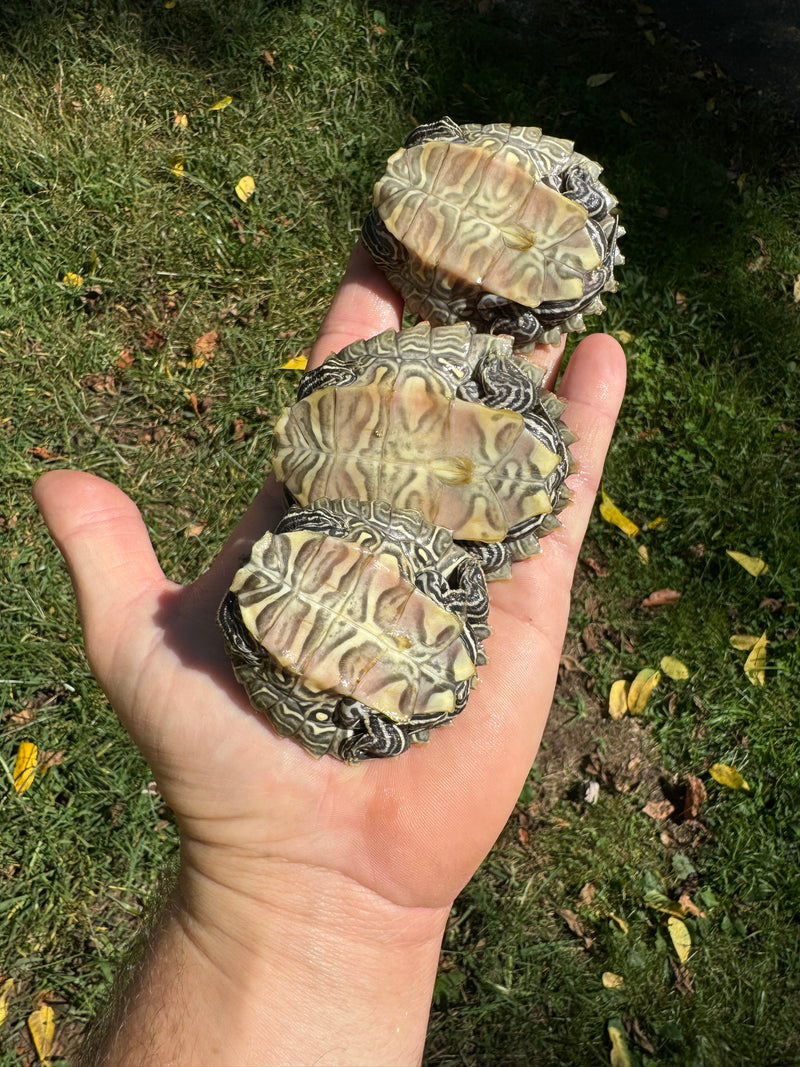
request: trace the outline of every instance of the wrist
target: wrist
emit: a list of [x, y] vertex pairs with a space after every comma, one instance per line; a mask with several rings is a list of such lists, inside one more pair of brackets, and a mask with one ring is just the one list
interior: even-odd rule
[[[240, 1063], [413, 1064], [421, 1061], [442, 936], [449, 908], [410, 908], [394, 904], [336, 872], [281, 861], [264, 864], [257, 896], [224, 886], [189, 865], [184, 865], [164, 926], [171, 958], [182, 958], [183, 981], [198, 1013], [194, 1029], [198, 1062]], [[224, 1020], [224, 1038], [213, 1020]], [[178, 1061], [193, 1062], [182, 1049]], [[218, 1047], [219, 1059], [209, 1053]]]

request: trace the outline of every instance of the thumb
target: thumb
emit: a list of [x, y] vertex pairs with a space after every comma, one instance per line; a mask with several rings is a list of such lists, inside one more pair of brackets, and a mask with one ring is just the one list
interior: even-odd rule
[[164, 588], [166, 580], [156, 558], [148, 533], [137, 507], [125, 493], [105, 480], [80, 471], [60, 470], [43, 474], [33, 488], [34, 499], [69, 569], [79, 609], [88, 656], [98, 674], [104, 674], [105, 660], [110, 656], [136, 602]]

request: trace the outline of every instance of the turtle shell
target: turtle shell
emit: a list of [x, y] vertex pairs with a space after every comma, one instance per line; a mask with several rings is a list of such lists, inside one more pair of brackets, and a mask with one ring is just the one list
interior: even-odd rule
[[265, 533], [236, 574], [218, 617], [237, 676], [257, 709], [265, 713], [279, 734], [292, 737], [315, 757], [328, 753], [347, 762], [398, 754], [415, 742], [427, 740], [429, 729], [449, 720], [464, 708], [479, 665], [485, 662], [482, 641], [487, 635], [488, 595], [477, 561], [455, 545], [448, 532], [427, 522], [417, 513], [352, 499], [317, 501], [307, 507], [293, 506], [273, 533]]
[[540, 387], [542, 371], [512, 353], [512, 338], [474, 333], [463, 324], [432, 328], [425, 323], [399, 332], [389, 331], [349, 346], [302, 379], [296, 404], [284, 410], [276, 423], [273, 470], [301, 505], [323, 497], [389, 501], [396, 507], [415, 509], [428, 520], [446, 528], [480, 560], [488, 577], [508, 577], [511, 562], [539, 552], [538, 537], [560, 524], [555, 516], [570, 498], [564, 482], [573, 467], [567, 445], [573, 438], [560, 420], [564, 405]]
[[584, 329], [583, 315], [604, 310], [600, 293], [617, 289], [612, 268], [623, 261], [616, 242], [623, 232], [614, 213], [617, 201], [599, 181], [600, 165], [575, 151], [571, 141], [545, 136], [539, 128], [503, 125], [458, 125], [448, 118], [417, 128], [388, 161], [385, 173], [374, 187], [374, 206], [361, 231], [367, 248], [406, 301], [408, 311], [436, 324], [469, 321], [476, 330], [510, 334], [520, 352], [539, 342], [556, 343], [563, 332]]

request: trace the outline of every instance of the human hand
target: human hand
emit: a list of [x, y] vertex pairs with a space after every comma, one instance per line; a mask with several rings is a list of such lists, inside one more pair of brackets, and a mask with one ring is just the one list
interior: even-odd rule
[[[79, 471], [51, 471], [35, 484], [36, 501], [71, 571], [91, 667], [117, 714], [150, 765], [163, 798], [172, 809], [180, 829], [183, 895], [201, 902], [220, 892], [259, 903], [272, 900], [279, 886], [293, 885], [299, 901], [331, 892], [346, 914], [349, 892], [364, 906], [436, 915], [431, 928], [440, 931], [453, 900], [487, 853], [512, 809], [535, 756], [551, 702], [568, 615], [570, 583], [624, 388], [624, 358], [616, 341], [600, 333], [583, 340], [575, 350], [559, 391], [568, 404], [564, 419], [579, 439], [572, 449], [579, 468], [569, 483], [575, 494], [559, 530], [547, 536], [541, 555], [514, 565], [512, 580], [490, 584], [492, 636], [485, 642], [488, 659], [466, 709], [451, 725], [433, 731], [429, 744], [415, 747], [396, 759], [374, 760], [352, 767], [328, 758], [315, 761], [290, 740], [277, 738], [263, 717], [252, 710], [230, 667], [216, 621], [216, 610], [249, 544], [278, 520], [283, 494], [270, 478], [208, 572], [183, 588], [164, 577], [135, 504], [112, 484]], [[358, 247], [315, 344], [311, 365], [355, 339], [400, 326], [401, 302]], [[561, 353], [547, 354], [555, 365]]]

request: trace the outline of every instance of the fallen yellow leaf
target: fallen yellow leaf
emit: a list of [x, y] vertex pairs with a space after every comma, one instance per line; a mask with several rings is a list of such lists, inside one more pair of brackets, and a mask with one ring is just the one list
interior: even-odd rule
[[615, 720], [621, 719], [626, 713], [628, 709], [628, 699], [629, 683], [623, 679], [618, 679], [612, 685], [609, 694], [608, 708], [610, 717]]
[[623, 110], [620, 110], [619, 114], [626, 123], [630, 125], [636, 125], [630, 114]]
[[680, 919], [671, 915], [667, 921], [668, 931], [680, 963], [685, 963], [690, 955], [691, 949], [691, 936], [689, 931], [684, 922]]
[[180, 113], [174, 110], [174, 123], [175, 127], [180, 128], [188, 128], [188, 116], [184, 113]]
[[655, 45], [656, 41], [655, 35], [653, 31], [649, 29], [644, 31], [644, 35], [649, 44], [653, 46]]
[[613, 913], [610, 913], [610, 917], [618, 926], [625, 936], [629, 933], [629, 924], [625, 920]]
[[255, 184], [254, 179], [248, 175], [241, 178], [235, 187], [235, 191], [238, 198], [243, 202], [247, 202], [253, 194], [255, 190]]
[[765, 671], [767, 663], [767, 656], [766, 651], [768, 642], [765, 632], [756, 642], [753, 646], [744, 664], [744, 669], [749, 681], [754, 685], [765, 685]]
[[757, 577], [769, 570], [768, 564], [760, 558], [747, 555], [737, 551], [731, 550], [726, 550], [727, 554], [744, 568], [750, 574]]
[[625, 984], [624, 977], [615, 973], [606, 971], [601, 976], [602, 985], [606, 988], [622, 988]]
[[676, 658], [671, 656], [664, 656], [660, 662], [660, 667], [663, 673], [673, 680], [678, 681], [687, 680], [690, 675], [689, 671], [683, 662]]
[[645, 565], [649, 565], [649, 553], [646, 545], [642, 544], [639, 544], [637, 549], [640, 561], [642, 563]]
[[183, 175], [185, 168], [185, 161], [183, 156], [176, 152], [171, 158], [171, 171], [175, 176], [179, 177]]
[[622, 345], [628, 344], [633, 341], [634, 335], [625, 330], [614, 331], [614, 335]]
[[587, 78], [586, 85], [591, 88], [598, 87], [608, 82], [614, 77], [616, 72], [611, 72], [607, 73], [600, 73], [592, 75]]
[[83, 283], [83, 278], [78, 274], [71, 272], [67, 272], [62, 279], [62, 284], [75, 288], [79, 288]]
[[232, 103], [233, 99], [231, 95], [226, 95], [226, 96], [217, 101], [209, 107], [208, 111], [217, 111], [225, 109]]
[[307, 354], [301, 352], [287, 360], [281, 367], [281, 369], [290, 370], [305, 370], [308, 359]]
[[3, 1025], [7, 1016], [9, 1000], [13, 992], [14, 980], [9, 978], [0, 987], [0, 1028]]
[[55, 1027], [55, 1021], [53, 1009], [48, 1004], [44, 1004], [29, 1016], [27, 1022], [39, 1060], [45, 1063], [49, 1063], [53, 1043]]
[[647, 667], [641, 670], [631, 684], [628, 694], [628, 708], [632, 715], [638, 715], [642, 713], [652, 692], [658, 685], [661, 679], [661, 672], [653, 668]]
[[743, 789], [749, 792], [750, 786], [738, 769], [729, 765], [720, 763], [716, 763], [709, 768], [709, 772], [712, 778], [720, 784], [732, 789]]
[[601, 494], [600, 513], [603, 519], [611, 524], [616, 526], [624, 532], [627, 536], [632, 537], [636, 536], [639, 532], [639, 527], [631, 520], [621, 512], [606, 493], [604, 489], [601, 489]]
[[610, 1062], [610, 1067], [631, 1067], [631, 1060], [628, 1048], [625, 1032], [621, 1024], [609, 1022], [607, 1025], [607, 1032], [611, 1043]]
[[15, 790], [19, 794], [23, 793], [31, 787], [34, 781], [38, 757], [38, 750], [36, 745], [30, 742], [22, 742], [19, 747], [13, 772], [13, 782]]
[[751, 651], [760, 639], [754, 635], [744, 634], [735, 634], [730, 637], [730, 643], [733, 648], [740, 651]]

